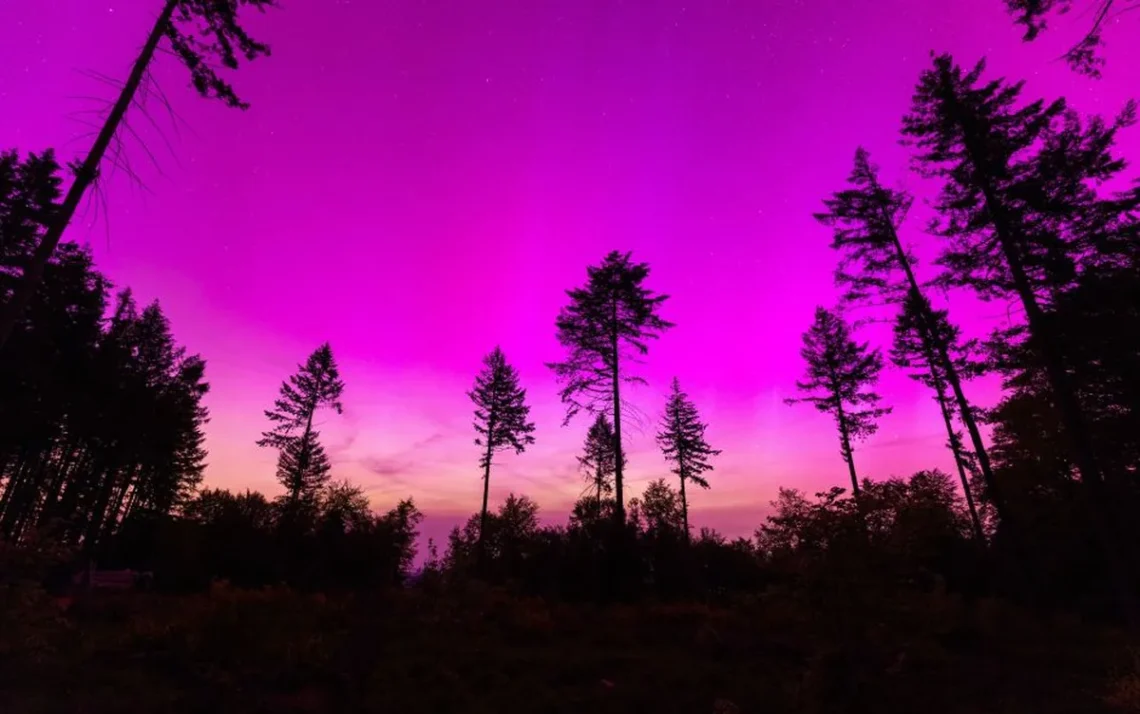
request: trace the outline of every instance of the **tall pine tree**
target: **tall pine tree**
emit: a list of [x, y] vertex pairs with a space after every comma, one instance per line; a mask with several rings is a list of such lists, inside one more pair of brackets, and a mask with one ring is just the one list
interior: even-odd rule
[[[178, 345], [157, 302], [140, 311], [127, 289], [121, 292], [109, 317], [111, 284], [95, 270], [88, 250], [63, 242], [45, 266], [43, 283], [13, 332], [8, 348], [0, 352], [0, 525], [1, 535], [17, 543], [37, 530], [48, 529], [70, 545], [81, 545], [90, 553], [120, 531], [124, 523], [145, 512], [169, 513], [180, 506], [200, 482], [205, 459], [203, 427], [209, 416], [201, 401], [207, 391], [204, 361]], [[61, 182], [59, 168], [50, 152], [21, 159], [15, 152], [0, 153], [0, 300], [9, 298], [57, 207]]]
[[650, 272], [647, 264], [632, 262], [631, 254], [614, 251], [605, 257], [601, 265], [587, 268], [587, 285], [567, 291], [571, 303], [562, 309], [556, 321], [558, 341], [569, 351], [565, 361], [548, 364], [562, 384], [560, 398], [567, 407], [566, 424], [580, 411], [607, 413], [612, 418], [616, 458], [614, 480], [616, 505], [614, 518], [620, 525], [625, 523], [623, 480], [625, 461], [622, 439], [622, 384], [645, 384], [644, 379], [631, 373], [629, 363], [648, 353], [648, 343], [674, 325], [660, 317], [659, 310], [668, 296], [655, 294], [643, 285]]
[[[836, 276], [837, 283], [846, 288], [844, 301], [857, 303], [882, 302], [897, 304], [903, 309], [899, 319], [908, 321], [906, 334], [916, 336], [932, 382], [949, 386], [959, 415], [969, 435], [982, 477], [1000, 514], [1006, 514], [974, 410], [964, 392], [962, 374], [951, 354], [952, 345], [945, 340], [952, 328], [947, 322], [943, 328], [924, 294], [915, 272], [916, 259], [900, 240], [899, 231], [913, 200], [906, 192], [884, 187], [867, 152], [861, 148], [856, 151], [854, 166], [846, 188], [825, 201], [826, 211], [815, 217], [834, 231], [832, 247], [843, 254]], [[961, 449], [955, 447], [956, 437], [951, 436], [951, 446], [956, 460], [961, 461]], [[948, 414], [945, 402], [940, 402], [944, 415]], [[953, 435], [952, 424], [947, 425]]]
[[872, 390], [883, 367], [881, 353], [853, 340], [849, 326], [839, 316], [823, 307], [818, 307], [812, 325], [804, 335], [801, 354], [807, 365], [805, 379], [796, 383], [797, 388], [807, 396], [786, 399], [787, 404], [809, 403], [819, 411], [833, 415], [839, 433], [842, 456], [849, 469], [853, 493], [856, 499], [860, 499], [860, 486], [853, 456], [853, 443], [877, 432], [879, 418], [890, 413], [891, 408], [878, 406], [882, 398]]
[[685, 542], [690, 541], [686, 484], [690, 482], [704, 489], [711, 487], [703, 474], [714, 469], [709, 458], [722, 453], [710, 446], [705, 438], [706, 424], [701, 421], [697, 408], [686, 393], [681, 390], [678, 379], [674, 378], [671, 393], [666, 406], [660, 429], [656, 437], [665, 459], [673, 464], [672, 472], [679, 477], [682, 519]]
[[1047, 381], [1062, 429], [1088, 497], [1089, 521], [1106, 555], [1119, 600], [1127, 617], [1137, 622], [1118, 546], [1112, 506], [1104, 488], [1104, 477], [1070, 360], [1066, 359], [1063, 337], [1047, 312], [1075, 283], [1090, 244], [1106, 229], [1104, 206], [1091, 186], [1114, 177], [1124, 164], [1110, 155], [1116, 132], [1135, 119], [1132, 105], [1111, 125], [1098, 120], [1085, 124], [1060, 101], [1021, 102], [1022, 83], [983, 81], [984, 61], [965, 72], [949, 55], [940, 55], [920, 77], [911, 109], [904, 122], [904, 136], [919, 152], [915, 162], [926, 175], [945, 180], [936, 206], [941, 218], [935, 231], [948, 241], [939, 262], [945, 268], [943, 279], [947, 285], [971, 287], [984, 299], [1016, 299], [1024, 309], [1026, 336], [1035, 364]]
[[122, 140], [120, 133], [130, 108], [141, 104], [140, 89], [147, 80], [153, 59], [163, 39], [168, 40], [170, 53], [179, 59], [190, 72], [192, 85], [201, 96], [217, 98], [232, 107], [247, 107], [215, 69], [220, 65], [232, 70], [238, 67], [240, 58], [250, 61], [269, 53], [269, 47], [249, 36], [239, 22], [239, 11], [243, 8], [263, 10], [276, 5], [275, 0], [166, 0], [118, 96], [86, 157], [74, 166], [75, 176], [63, 201], [54, 212], [41, 239], [23, 269], [22, 276], [11, 297], [6, 299], [0, 311], [0, 351], [4, 348], [22, 314], [26, 310], [43, 278], [44, 271], [83, 197], [96, 181], [108, 150]]
[[467, 395], [476, 406], [474, 427], [478, 435], [474, 443], [484, 448], [478, 464], [483, 470], [483, 493], [480, 520], [479, 549], [482, 555], [485, 546], [484, 535], [487, 525], [490, 475], [494, 454], [498, 451], [510, 448], [520, 454], [535, 441], [533, 434], [536, 426], [528, 420], [530, 408], [526, 403], [526, 390], [520, 386], [517, 370], [508, 364], [501, 349], [497, 347], [483, 359], [483, 368], [477, 376], [474, 387]]
[[1066, 116], [1064, 101], [1034, 102], [1018, 107], [1022, 86], [1000, 80], [983, 82], [984, 61], [966, 72], [944, 54], [922, 75], [903, 132], [919, 152], [916, 163], [925, 174], [946, 180], [936, 206], [942, 219], [936, 230], [948, 243], [939, 262], [945, 269], [943, 279], [948, 285], [971, 287], [984, 299], [1015, 297], [1024, 309], [1028, 335], [1050, 384], [1079, 471], [1095, 497], [1103, 477], [1084, 415], [1059, 339], [1046, 316], [1046, 307], [1075, 280], [1077, 263], [1088, 237], [1079, 222], [1091, 207], [1087, 183], [1105, 180], [1117, 172], [1120, 164], [1108, 155], [1116, 129], [1129, 121], [1131, 110], [1112, 128], [1096, 123], [1076, 137], [1071, 135], [1073, 116]]
[[286, 489], [286, 503], [291, 508], [296, 508], [303, 502], [315, 501], [320, 487], [327, 481], [329, 470], [327, 457], [319, 443], [313, 423], [316, 412], [323, 407], [330, 408], [339, 414], [344, 410], [341, 401], [344, 385], [329, 344], [325, 342], [313, 352], [304, 364], [298, 366], [298, 371], [282, 384], [273, 408], [264, 414], [275, 426], [264, 433], [257, 444], [263, 447], [275, 448], [280, 452], [277, 477]]

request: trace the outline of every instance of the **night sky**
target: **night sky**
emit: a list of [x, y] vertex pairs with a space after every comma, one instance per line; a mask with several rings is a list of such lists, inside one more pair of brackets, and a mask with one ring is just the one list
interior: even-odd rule
[[[992, 74], [1026, 79], [1028, 96], [1065, 96], [1084, 111], [1113, 113], [1140, 87], [1140, 47], [1123, 28], [1112, 34], [1105, 80], [1076, 76], [1056, 59], [1085, 25], [1081, 16], [1061, 18], [1037, 44], [1024, 45], [998, 0], [877, 0], [439, 1], [293, 0], [266, 16], [248, 15], [251, 32], [272, 45], [274, 53], [233, 75], [235, 88], [253, 107], [244, 113], [196, 98], [180, 65], [164, 55], [154, 70], [180, 121], [152, 100], [153, 125], [136, 112], [131, 123], [158, 163], [132, 138], [128, 152], [145, 191], [119, 172], [103, 184], [107, 208], [91, 203], [65, 237], [92, 244], [100, 269], [143, 301], [161, 300], [180, 342], [207, 359], [210, 382], [207, 485], [276, 492], [275, 453], [254, 446], [280, 383], [321, 341], [330, 340], [347, 384], [344, 415], [323, 414], [320, 426], [337, 477], [361, 484], [379, 508], [413, 494], [435, 533], [478, 508], [481, 493], [467, 391], [485, 353], [499, 343], [529, 390], [538, 443], [523, 456], [502, 455], [492, 475], [492, 501], [512, 490], [534, 496], [557, 521], [583, 489], [574, 461], [589, 422], [584, 416], [564, 429], [556, 385], [543, 363], [561, 358], [553, 324], [568, 289], [584, 282], [586, 268], [612, 249], [629, 250], [652, 267], [649, 286], [671, 296], [663, 315], [678, 325], [654, 345], [642, 372], [650, 384], [632, 394], [644, 424], [630, 428], [628, 492], [667, 472], [652, 437], [670, 379], [676, 374], [710, 422], [709, 440], [722, 451], [708, 491], [692, 498], [693, 521], [735, 535], [751, 533], [780, 484], [815, 490], [847, 481], [831, 421], [808, 407], [783, 405], [801, 374], [800, 339], [816, 304], [833, 302], [831, 235], [811, 218], [824, 196], [842, 186], [858, 144], [866, 145], [887, 179], [929, 197], [932, 186], [907, 171], [908, 152], [897, 143], [900, 121], [931, 50], [952, 52], [963, 64], [988, 56]], [[91, 145], [84, 124], [115, 92], [87, 71], [123, 79], [161, 4], [160, 0], [0, 2], [0, 139], [23, 152], [55, 146], [63, 159], [77, 158]], [[895, 411], [855, 454], [861, 475], [878, 479], [951, 463], [937, 406], [924, 389], [892, 368], [880, 388]], [[1008, 317], [1006, 306], [950, 294], [951, 316], [976, 336]], [[918, 204], [905, 235], [927, 259], [937, 245], [921, 233], [928, 212]], [[997, 385], [983, 381], [968, 391], [981, 405], [994, 402]], [[886, 348], [886, 328], [873, 325], [859, 334]], [[1121, 143], [1125, 155], [1136, 156], [1140, 134], [1133, 129]]]

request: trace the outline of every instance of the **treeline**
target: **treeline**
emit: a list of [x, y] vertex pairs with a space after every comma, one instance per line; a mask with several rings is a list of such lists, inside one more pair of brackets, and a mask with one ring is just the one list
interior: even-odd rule
[[[112, 533], [132, 514], [147, 510], [170, 513], [191, 496], [200, 481], [205, 458], [203, 428], [208, 416], [200, 401], [209, 388], [204, 379], [205, 362], [175, 343], [168, 321], [157, 303], [140, 308], [127, 290], [118, 291], [93, 267], [89, 251], [65, 242], [48, 263], [41, 288], [0, 357], [0, 537], [17, 542], [33, 531], [49, 531], [65, 542], [92, 547]], [[12, 151], [0, 155], [0, 296], [7, 300], [14, 290], [17, 270], [30, 256], [59, 201], [59, 167], [50, 152], [21, 159]]]
[[[847, 578], [953, 587], [1130, 614], [1140, 571], [1134, 551], [1140, 442], [1140, 190], [1122, 182], [1126, 162], [1115, 153], [1116, 136], [1136, 121], [1131, 103], [1114, 120], [1081, 116], [1063, 102], [1024, 98], [1022, 84], [986, 77], [984, 63], [966, 69], [944, 54], [922, 73], [901, 131], [917, 173], [940, 188], [928, 232], [943, 248], [928, 275], [908, 245], [921, 230], [906, 221], [913, 197], [884, 183], [867, 150], [858, 149], [847, 185], [825, 198], [818, 219], [832, 231], [842, 297], [837, 305], [820, 307], [804, 336], [805, 374], [798, 399], [833, 417], [849, 486], [808, 497], [782, 490], [774, 514], [751, 538], [729, 542], [709, 530], [692, 538], [687, 518], [694, 488], [709, 488], [718, 450], [709, 443], [699, 410], [676, 379], [655, 436], [674, 478], [656, 481], [635, 499], [626, 494], [623, 425], [630, 408], [627, 385], [643, 382], [636, 369], [673, 325], [662, 315], [668, 298], [648, 287], [649, 267], [616, 250], [588, 269], [585, 283], [571, 290], [554, 326], [565, 356], [549, 365], [560, 386], [566, 421], [587, 426], [580, 458], [583, 492], [565, 527], [539, 527], [535, 502], [515, 495], [496, 508], [488, 499], [494, 463], [504, 450], [521, 454], [538, 438], [518, 372], [497, 347], [488, 354], [472, 388], [476, 463], [483, 477], [481, 509], [428, 558], [424, 576], [447, 582], [471, 576], [567, 597], [720, 593], [793, 577], [800, 583]], [[16, 543], [45, 528], [108, 560], [256, 585], [283, 581], [310, 587], [363, 587], [407, 581], [419, 515], [410, 499], [384, 515], [372, 514], [360, 490], [330, 481], [332, 467], [316, 426], [321, 409], [340, 413], [343, 384], [330, 345], [322, 345], [283, 382], [259, 445], [277, 451], [280, 498], [195, 490], [201, 473], [203, 362], [175, 345], [156, 305], [138, 312], [126, 293], [114, 299], [84, 252], [67, 246], [55, 256], [31, 311], [5, 351], [2, 533]], [[857, 469], [857, 447], [890, 409], [874, 387], [889, 362], [927, 386], [944, 422], [955, 473], [922, 472], [906, 480], [872, 481]], [[27, 254], [56, 203], [58, 180], [51, 156], [12, 156], [4, 159], [4, 265], [15, 265]], [[964, 340], [948, 308], [933, 299], [961, 289], [1009, 306], [1014, 320], [984, 340]], [[896, 321], [890, 352], [858, 340], [851, 309], [874, 307]], [[971, 379], [997, 373], [1006, 391], [996, 408], [980, 409], [969, 397]]]

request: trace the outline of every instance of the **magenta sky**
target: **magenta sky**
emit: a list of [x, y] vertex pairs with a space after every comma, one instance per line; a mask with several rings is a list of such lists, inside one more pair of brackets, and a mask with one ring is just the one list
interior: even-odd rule
[[[654, 347], [644, 374], [651, 384], [634, 395], [648, 422], [629, 442], [632, 491], [666, 470], [650, 438], [670, 377], [678, 375], [711, 421], [710, 439], [724, 451], [710, 492], [694, 496], [693, 521], [735, 534], [751, 533], [779, 484], [815, 489], [846, 479], [830, 422], [810, 409], [783, 405], [801, 371], [798, 342], [816, 303], [832, 301], [830, 236], [810, 218], [824, 194], [841, 186], [856, 145], [866, 144], [889, 177], [923, 193], [925, 184], [904, 172], [906, 152], [896, 144], [898, 124], [930, 50], [949, 50], [966, 63], [988, 55], [993, 72], [1028, 78], [1030, 94], [1065, 95], [1085, 111], [1115, 112], [1140, 84], [1140, 48], [1126, 48], [1130, 31], [1120, 27], [1106, 80], [1098, 83], [1072, 75], [1054, 59], [1078, 30], [1079, 17], [1065, 20], [1037, 45], [1024, 46], [996, 0], [943, 3], [892, 0], [583, 2], [297, 0], [249, 25], [273, 46], [273, 56], [241, 70], [234, 83], [254, 108], [243, 114], [194, 98], [181, 68], [165, 57], [156, 72], [186, 126], [178, 130], [155, 108], [173, 154], [138, 115], [133, 123], [160, 161], [160, 173], [136, 145], [130, 156], [152, 193], [139, 192], [120, 174], [105, 186], [110, 213], [89, 211], [67, 238], [91, 242], [104, 272], [145, 300], [160, 298], [182, 343], [207, 357], [211, 382], [208, 485], [275, 491], [273, 454], [253, 446], [279, 383], [321, 340], [331, 341], [347, 383], [344, 417], [325, 416], [322, 427], [338, 476], [362, 484], [379, 507], [411, 493], [431, 516], [431, 533], [478, 507], [479, 488], [467, 390], [483, 354], [498, 343], [520, 370], [534, 407], [538, 444], [524, 456], [504, 456], [493, 475], [492, 496], [525, 491], [558, 520], [581, 489], [573, 460], [587, 425], [584, 420], [563, 429], [555, 385], [542, 363], [560, 357], [552, 326], [567, 289], [583, 281], [585, 267], [616, 247], [652, 264], [651, 286], [672, 295], [665, 315], [679, 325]], [[0, 144], [27, 151], [55, 146], [69, 159], [87, 149], [81, 112], [113, 92], [78, 69], [123, 77], [159, 6], [160, 0], [41, 0], [0, 3]], [[892, 371], [882, 386], [895, 412], [856, 456], [862, 474], [879, 478], [948, 463], [936, 407], [922, 389]], [[1006, 314], [1002, 305], [979, 306], [955, 294], [953, 314], [976, 334]], [[993, 401], [993, 384], [974, 386], [978, 401]], [[920, 246], [921, 209], [910, 234]], [[1135, 131], [1124, 146], [1135, 155]]]

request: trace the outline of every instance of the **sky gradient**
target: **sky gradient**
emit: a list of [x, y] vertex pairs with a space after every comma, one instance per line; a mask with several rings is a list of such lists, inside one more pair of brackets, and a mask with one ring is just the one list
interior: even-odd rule
[[[987, 56], [993, 74], [1026, 79], [1028, 96], [1065, 96], [1082, 111], [1114, 113], [1140, 85], [1140, 49], [1120, 27], [1102, 82], [1074, 75], [1056, 58], [1083, 27], [1081, 17], [1062, 18], [1038, 43], [1026, 46], [996, 0], [941, 3], [892, 0], [586, 2], [291, 0], [280, 11], [248, 17], [248, 27], [274, 51], [232, 77], [251, 109], [242, 113], [196, 98], [174, 59], [163, 55], [154, 70], [180, 121], [152, 102], [153, 125], [136, 112], [129, 154], [146, 191], [118, 173], [103, 183], [107, 209], [89, 205], [64, 238], [92, 244], [100, 269], [145, 301], [159, 298], [181, 343], [208, 359], [208, 485], [276, 493], [275, 453], [254, 446], [281, 381], [322, 341], [330, 340], [346, 382], [345, 413], [318, 419], [336, 477], [361, 485], [380, 509], [410, 494], [430, 517], [424, 531], [435, 536], [478, 506], [481, 493], [468, 390], [484, 354], [500, 344], [529, 392], [538, 443], [522, 456], [502, 455], [492, 475], [492, 502], [513, 490], [537, 498], [549, 520], [559, 522], [583, 487], [575, 462], [589, 419], [563, 426], [556, 385], [543, 363], [561, 358], [553, 323], [566, 294], [609, 249], [629, 250], [652, 267], [648, 285], [671, 296], [662, 313], [678, 325], [654, 345], [642, 373], [650, 384], [632, 394], [644, 424], [629, 428], [629, 494], [667, 471], [652, 438], [670, 379], [677, 375], [710, 423], [708, 439], [724, 452], [710, 478], [713, 489], [692, 495], [692, 522], [739, 536], [753, 532], [780, 484], [814, 490], [847, 482], [832, 422], [809, 407], [783, 405], [801, 374], [800, 339], [816, 305], [833, 303], [831, 235], [811, 218], [825, 195], [843, 186], [856, 146], [865, 144], [888, 180], [928, 197], [932, 187], [906, 170], [908, 152], [897, 144], [899, 123], [931, 51], [950, 51], [964, 64]], [[115, 91], [86, 71], [123, 79], [162, 2], [154, 0], [0, 2], [0, 141], [23, 152], [55, 146], [64, 160], [79, 157], [91, 144], [84, 123]], [[876, 479], [951, 464], [937, 407], [923, 387], [890, 369], [880, 388], [894, 412], [855, 454], [860, 473]], [[951, 316], [975, 336], [1007, 317], [1006, 307], [951, 294]], [[926, 212], [920, 204], [905, 234], [929, 258], [937, 244], [922, 235]], [[995, 383], [971, 384], [970, 397], [988, 405], [997, 397]], [[886, 348], [886, 330], [872, 326], [859, 334]], [[1121, 142], [1125, 155], [1137, 155], [1134, 130]]]

